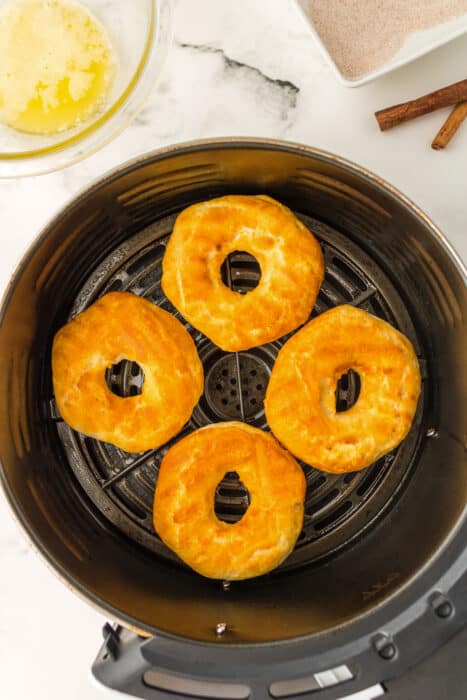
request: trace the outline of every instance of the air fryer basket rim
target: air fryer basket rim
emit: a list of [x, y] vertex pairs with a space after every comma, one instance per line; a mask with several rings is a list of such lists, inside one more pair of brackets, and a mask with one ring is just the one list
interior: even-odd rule
[[223, 148], [260, 148], [303, 153], [325, 162], [330, 161], [339, 165], [344, 169], [355, 173], [367, 181], [377, 185], [379, 189], [384, 190], [403, 203], [405, 207], [428, 227], [431, 233], [437, 237], [467, 284], [467, 267], [452, 244], [432, 220], [408, 197], [382, 177], [350, 160], [326, 150], [313, 147], [297, 142], [255, 137], [233, 137], [197, 139], [163, 147], [129, 159], [119, 166], [109, 169], [92, 183], [82, 188], [65, 202], [61, 208], [42, 227], [19, 259], [7, 285], [0, 298], [0, 321], [2, 320], [9, 297], [16, 278], [53, 227], [70, 211], [79, 206], [79, 202], [99, 189], [104, 183], [108, 184], [119, 177], [143, 165], [193, 151]]
[[[70, 200], [46, 225], [31, 244], [17, 266], [3, 295], [0, 305], [0, 324], [3, 319], [8, 303], [22, 272], [35, 252], [60, 220], [90, 195], [119, 177], [146, 165], [177, 155], [202, 150], [243, 148], [277, 150], [307, 155], [323, 162], [331, 162], [367, 181], [398, 201], [412, 216], [416, 216], [433, 236], [437, 238], [464, 281], [467, 282], [467, 271], [460, 258], [441, 232], [421, 210], [395, 188], [367, 170], [347, 160], [324, 151], [298, 144], [268, 139], [242, 138], [221, 138], [195, 141], [164, 148], [134, 159], [112, 170]], [[463, 548], [463, 541], [467, 533], [467, 524], [464, 517], [429, 562], [389, 598], [381, 602], [371, 610], [333, 630], [339, 633], [340, 644], [351, 642], [359, 625], [366, 630], [379, 628], [415, 603], [433, 581], [438, 581], [446, 571], [452, 569], [454, 578], [466, 563], [467, 554]], [[0, 481], [12, 511], [36, 548], [67, 586], [79, 593], [81, 597], [129, 628], [134, 627], [134, 619], [129, 618], [100, 598], [81, 588], [49, 553], [43, 544], [30, 529], [10, 490], [4, 474], [0, 472]], [[318, 632], [313, 634], [280, 642], [280, 646], [306, 643], [307, 653], [319, 647], [327, 633]], [[160, 631], [159, 636], [182, 642], [181, 637]], [[212, 649], [212, 643], [189, 640], [191, 644]], [[154, 629], [141, 621], [137, 628], [152, 633]], [[253, 646], [274, 646], [275, 642], [265, 644], [240, 644], [243, 649]]]

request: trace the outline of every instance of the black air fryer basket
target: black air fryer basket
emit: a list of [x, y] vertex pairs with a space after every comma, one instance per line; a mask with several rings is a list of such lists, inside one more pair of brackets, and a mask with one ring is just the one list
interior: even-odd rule
[[[458, 258], [431, 222], [403, 196], [375, 176], [335, 156], [303, 147], [274, 141], [222, 140], [195, 143], [157, 152], [112, 173], [78, 197], [40, 235], [15, 273], [3, 303], [0, 322], [0, 475], [12, 509], [41, 553], [71, 587], [123, 626], [107, 629], [107, 641], [94, 666], [94, 675], [108, 685], [149, 699], [177, 695], [230, 698], [307, 696], [327, 700], [401, 674], [461, 630], [467, 619], [466, 470], [464, 446], [466, 274]], [[161, 543], [152, 527], [152, 499], [160, 461], [171, 444], [192, 430], [212, 422], [238, 419], [267, 430], [262, 402], [273, 362], [286, 338], [242, 353], [224, 353], [188, 324], [205, 369], [205, 392], [186, 427], [168, 446], [141, 454], [130, 454], [72, 431], [61, 419], [53, 398], [50, 357], [53, 334], [70, 318], [109, 290], [127, 290], [150, 299], [180, 318], [161, 290], [161, 260], [177, 214], [188, 204], [229, 193], [265, 193], [290, 206], [320, 240], [326, 261], [326, 277], [312, 315], [342, 303], [356, 305], [388, 321], [411, 339], [421, 363], [423, 390], [413, 428], [401, 446], [362, 472], [333, 476], [303, 465], [307, 483], [304, 527], [294, 552], [278, 570], [254, 580], [232, 583], [207, 580], [190, 571]], [[228, 473], [216, 492], [217, 517], [234, 523], [248, 507], [248, 492]], [[237, 252], [223, 264], [224, 281], [244, 294], [256, 285], [261, 271], [246, 250]], [[142, 379], [137, 365], [125, 361], [107, 371], [107, 380], [117, 394], [128, 397], [140, 391]], [[335, 398], [340, 411], [353, 404], [358, 393], [358, 377], [351, 372], [340, 380]]]

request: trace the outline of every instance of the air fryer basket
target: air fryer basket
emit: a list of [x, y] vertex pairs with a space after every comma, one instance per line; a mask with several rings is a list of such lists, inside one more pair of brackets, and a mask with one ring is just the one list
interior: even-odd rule
[[[370, 634], [390, 635], [388, 624], [414, 604], [422, 604], [424, 615], [434, 599], [443, 602], [463, 573], [467, 474], [464, 458], [465, 354], [465, 270], [439, 232], [411, 203], [376, 177], [330, 154], [273, 141], [222, 140], [190, 144], [151, 154], [112, 173], [82, 194], [51, 222], [27, 254], [13, 278], [3, 304], [0, 331], [0, 454], [2, 482], [16, 515], [46, 559], [74, 589], [120, 622], [181, 645], [194, 640], [216, 650], [260, 643], [261, 649], [300, 649], [314, 655]], [[412, 431], [399, 448], [363, 472], [340, 476], [324, 474], [304, 465], [308, 486], [304, 528], [294, 553], [278, 571], [255, 580], [231, 584], [205, 580], [187, 569], [160, 542], [151, 525], [152, 496], [159, 463], [167, 447], [134, 456], [76, 433], [61, 421], [52, 394], [50, 359], [52, 336], [63, 323], [106, 291], [123, 288], [145, 296], [176, 314], [160, 288], [161, 259], [176, 214], [190, 203], [229, 193], [267, 193], [291, 207], [316, 234], [326, 255], [326, 277], [313, 314], [342, 303], [355, 304], [387, 320], [410, 337], [420, 358], [424, 389]], [[190, 326], [207, 375], [205, 392], [183, 433], [213, 421], [239, 419], [267, 429], [261, 404], [273, 361], [284, 339], [237, 355], [222, 352]], [[228, 474], [215, 497], [218, 516], [232, 523], [248, 505], [246, 490]], [[255, 285], [259, 274], [255, 261], [241, 250], [224, 264], [225, 282], [243, 293]], [[141, 380], [137, 366], [124, 362], [108, 371], [108, 381], [121, 396], [138, 392]], [[340, 382], [337, 399], [341, 410], [355, 401], [358, 380], [352, 372]], [[447, 617], [460, 620], [459, 610]]]

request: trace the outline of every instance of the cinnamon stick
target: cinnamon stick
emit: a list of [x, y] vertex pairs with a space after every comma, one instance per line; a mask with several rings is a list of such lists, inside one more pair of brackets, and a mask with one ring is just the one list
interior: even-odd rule
[[435, 137], [431, 145], [433, 149], [438, 150], [445, 148], [459, 128], [464, 120], [467, 116], [467, 101], [460, 103], [453, 109]]
[[410, 101], [392, 106], [388, 108], [377, 111], [375, 116], [382, 131], [390, 129], [404, 122], [425, 114], [429, 113], [437, 109], [459, 103], [467, 100], [467, 79], [465, 79]]

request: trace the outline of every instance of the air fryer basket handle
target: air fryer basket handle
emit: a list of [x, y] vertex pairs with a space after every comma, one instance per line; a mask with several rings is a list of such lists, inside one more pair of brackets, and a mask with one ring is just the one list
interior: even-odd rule
[[[467, 626], [433, 654], [401, 677], [385, 683], [384, 688], [384, 695], [387, 700], [412, 700], [415, 691], [418, 698], [422, 697], [426, 700], [436, 700], [445, 696], [448, 689], [450, 700], [463, 700], [465, 696], [465, 688], [463, 683], [459, 682], [465, 669], [465, 651], [467, 643]], [[324, 692], [322, 688], [319, 692], [312, 691], [304, 694], [300, 693], [300, 698], [311, 700], [321, 700], [325, 698], [341, 698], [360, 689], [361, 683], [344, 684]], [[138, 693], [137, 697], [147, 700], [163, 700], [174, 695], [154, 689], [142, 684], [141, 689], [131, 691]], [[263, 687], [253, 688], [248, 698], [271, 700], [271, 694]], [[382, 686], [378, 684], [369, 689], [375, 691], [370, 697], [378, 698], [383, 690]]]
[[450, 586], [446, 574], [437, 589], [426, 592], [423, 605], [415, 604], [405, 612], [399, 628], [382, 630], [353, 641], [349, 652], [336, 657], [335, 651], [319, 659], [306, 655], [288, 661], [279, 647], [276, 657], [262, 657], [259, 650], [250, 650], [247, 655], [239, 656], [238, 647], [223, 647], [225, 654], [213, 656], [212, 649], [195, 645], [186, 647], [171, 639], [159, 637], [144, 638], [125, 628], [108, 624], [104, 626], [104, 643], [92, 667], [93, 676], [104, 685], [143, 700], [174, 700], [174, 695], [179, 697], [224, 700], [267, 700], [297, 696], [304, 700], [336, 700], [373, 685], [401, 677], [409, 668], [415, 666], [452, 638], [452, 645], [467, 622], [467, 574], [455, 575], [455, 568], [465, 572], [465, 550], [449, 571], [454, 581]]
[[[161, 657], [161, 666], [144, 664], [142, 657], [138, 652], [141, 642], [134, 634], [134, 639], [115, 650], [115, 658], [111, 659], [107, 643], [104, 644], [92, 668], [93, 675], [103, 685], [142, 700], [172, 700], [176, 697], [192, 700], [197, 697], [203, 700], [269, 700], [273, 697], [284, 697], [298, 693], [293, 681], [289, 690], [285, 689], [285, 682], [280, 681], [277, 690], [278, 695], [274, 695], [274, 685], [267, 674], [258, 669], [259, 673], [249, 680], [244, 676], [236, 682], [232, 679], [224, 680], [209, 678], [207, 670], [204, 677], [195, 678], [167, 672], [162, 665], [166, 660]], [[306, 679], [310, 691], [299, 692], [301, 700], [333, 700], [355, 692], [365, 687], [365, 681], [361, 678], [355, 677], [332, 687], [321, 688], [315, 676], [311, 675]]]
[[[106, 686], [142, 700], [174, 700], [174, 695], [188, 700], [197, 697], [207, 700], [269, 700], [273, 697], [283, 697], [299, 692], [302, 700], [334, 700], [365, 687], [365, 680], [356, 675], [337, 673], [333, 687], [323, 687], [324, 674], [302, 676], [297, 687], [297, 680], [273, 681], [274, 665], [253, 665], [223, 678], [217, 676], [214, 680], [210, 666], [200, 662], [197, 677], [180, 674], [180, 658], [176, 659], [177, 670], [171, 669], [164, 644], [158, 650], [158, 639], [145, 639], [117, 625], [113, 626], [107, 623], [103, 628], [104, 642], [92, 667], [92, 672], [97, 681]], [[327, 672], [327, 684], [331, 674]]]

